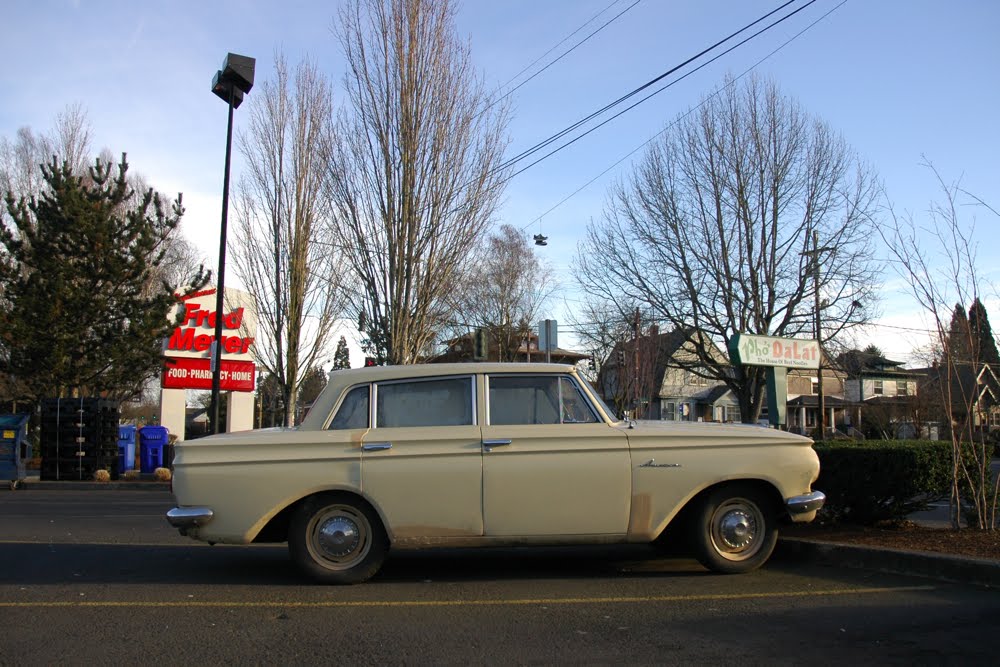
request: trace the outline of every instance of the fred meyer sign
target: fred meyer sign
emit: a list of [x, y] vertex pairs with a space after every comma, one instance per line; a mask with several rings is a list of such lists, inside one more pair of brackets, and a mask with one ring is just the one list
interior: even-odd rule
[[[216, 324], [215, 301], [216, 289], [208, 289], [179, 297], [178, 312], [180, 320], [164, 343], [165, 362], [160, 385], [165, 389], [211, 389], [212, 379], [210, 359]], [[222, 334], [219, 341], [222, 355], [220, 381], [220, 388], [224, 391], [250, 392], [254, 391], [255, 371], [252, 352], [256, 330], [256, 317], [249, 296], [236, 290], [227, 289], [225, 302], [228, 307], [222, 314]]]
[[729, 342], [730, 357], [733, 362], [745, 365], [811, 369], [819, 369], [820, 351], [818, 341], [809, 339], [794, 339], [744, 334], [737, 334]]
[[[167, 360], [162, 378], [162, 388], [211, 390], [212, 386], [212, 372], [209, 359], [177, 357]], [[254, 390], [255, 382], [255, 365], [251, 361], [223, 360], [220, 375], [220, 388], [229, 391], [241, 391], [250, 392]]]

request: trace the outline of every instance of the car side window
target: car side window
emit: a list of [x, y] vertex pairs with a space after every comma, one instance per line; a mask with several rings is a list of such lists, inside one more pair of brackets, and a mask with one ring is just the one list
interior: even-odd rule
[[362, 429], [369, 426], [369, 398], [370, 390], [368, 385], [352, 388], [346, 395], [329, 427], [330, 430]]
[[596, 416], [577, 385], [568, 378], [564, 377], [560, 379], [560, 402], [562, 410], [562, 423], [593, 423], [597, 421]]
[[376, 414], [376, 425], [381, 428], [394, 427], [473, 425], [472, 377], [451, 378], [382, 383], [377, 385]]
[[496, 425], [577, 423], [596, 423], [596, 417], [578, 387], [568, 377], [540, 376], [491, 376], [489, 380], [489, 395], [490, 423]]

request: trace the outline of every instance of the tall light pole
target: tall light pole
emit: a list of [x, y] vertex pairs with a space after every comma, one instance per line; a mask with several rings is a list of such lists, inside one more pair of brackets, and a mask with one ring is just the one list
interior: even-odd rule
[[220, 70], [215, 74], [212, 84], [212, 92], [228, 103], [228, 119], [221, 224], [215, 319], [215, 329], [212, 347], [212, 373], [211, 414], [213, 433], [223, 432], [220, 423], [220, 395], [222, 356], [221, 344], [223, 321], [229, 190], [232, 134], [234, 111], [242, 102], [245, 94], [251, 90], [254, 78], [255, 58], [229, 53], [226, 57]]

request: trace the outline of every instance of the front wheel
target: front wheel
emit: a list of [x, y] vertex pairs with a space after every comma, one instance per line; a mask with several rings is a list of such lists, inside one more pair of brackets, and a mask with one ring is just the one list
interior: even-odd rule
[[345, 494], [326, 494], [309, 499], [296, 510], [290, 525], [288, 544], [291, 558], [303, 573], [319, 582], [329, 584], [351, 584], [365, 581], [376, 573], [384, 560], [387, 549], [387, 537], [378, 516], [366, 503]]
[[734, 485], [714, 490], [703, 499], [697, 510], [694, 522], [696, 555], [699, 561], [710, 570], [722, 573], [742, 573], [751, 571], [763, 565], [771, 555], [776, 544], [778, 535], [776, 518], [770, 502], [756, 489], [741, 485]]

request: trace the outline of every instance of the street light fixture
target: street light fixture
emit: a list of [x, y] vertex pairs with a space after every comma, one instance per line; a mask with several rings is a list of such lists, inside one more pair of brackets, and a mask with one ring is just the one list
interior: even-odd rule
[[224, 178], [216, 303], [215, 330], [212, 346], [212, 379], [211, 410], [213, 433], [222, 432], [219, 422], [222, 349], [221, 345], [224, 301], [224, 287], [227, 235], [228, 209], [233, 117], [233, 112], [242, 102], [245, 94], [249, 92], [253, 86], [255, 59], [250, 57], [228, 53], [221, 68], [215, 75], [212, 82], [212, 92], [228, 103], [228, 120]]

